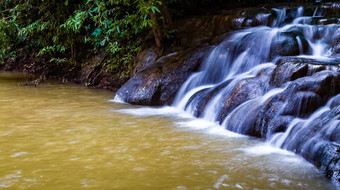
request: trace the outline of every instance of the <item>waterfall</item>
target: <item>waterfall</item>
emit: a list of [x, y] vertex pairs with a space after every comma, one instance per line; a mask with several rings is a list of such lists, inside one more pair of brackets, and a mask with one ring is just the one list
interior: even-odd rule
[[[181, 87], [172, 106], [198, 117], [218, 124], [228, 130], [243, 134], [266, 138], [272, 145], [298, 153], [316, 165], [325, 165], [325, 163], [317, 163], [317, 156], [321, 154], [328, 154], [327, 150], [340, 150], [339, 134], [340, 130], [340, 112], [339, 95], [327, 101], [320, 98], [312, 92], [295, 92], [302, 80], [308, 81], [310, 78], [300, 79], [295, 82], [285, 80], [277, 85], [273, 85], [273, 77], [289, 71], [283, 69], [280, 74], [277, 67], [283, 62], [277, 61], [294, 55], [294, 59], [312, 60], [316, 62], [328, 61], [339, 63], [339, 54], [333, 53], [335, 48], [339, 48], [340, 24], [319, 25], [318, 22], [323, 21], [323, 10], [317, 7], [309, 16], [301, 6], [292, 11], [285, 8], [272, 10], [275, 17], [270, 27], [266, 26], [261, 26], [235, 31], [220, 43], [213, 47], [208, 55], [202, 63], [199, 71], [191, 75]], [[306, 76], [312, 76], [320, 66], [310, 65]], [[314, 102], [322, 107], [316, 110], [309, 110], [311, 106], [307, 101]], [[321, 80], [325, 79], [327, 75], [320, 72], [317, 77]], [[339, 87], [335, 87], [335, 96], [339, 91]]]
[[340, 157], [340, 100], [340, 34], [339, 3], [329, 4], [315, 4], [305, 8], [290, 6], [269, 9], [263, 8], [257, 13], [251, 12], [249, 18], [243, 17], [248, 11], [241, 12], [241, 17], [226, 16], [216, 24], [227, 20], [229, 25], [238, 30], [221, 35], [215, 38], [219, 42], [207, 47], [201, 47], [189, 51], [162, 57], [147, 69], [141, 71], [124, 85], [116, 94], [115, 100], [144, 105], [168, 105], [172, 103], [172, 109], [184, 112], [219, 127], [233, 132], [265, 139], [274, 146], [294, 152], [301, 155], [320, 169], [331, 178], [340, 179], [337, 173], [340, 163], [335, 163], [336, 158]]
[[[340, 122], [339, 118], [332, 117], [321, 125], [327, 125], [327, 127], [315, 127], [320, 120], [322, 120], [326, 114], [330, 114], [333, 106], [335, 106], [331, 104], [335, 104], [335, 101], [339, 101], [340, 95], [338, 95], [329, 100], [327, 104], [316, 111], [307, 119], [303, 119], [297, 118], [292, 121], [288, 128], [285, 132], [275, 134], [270, 141], [273, 145], [281, 148], [286, 149], [294, 144], [298, 136], [306, 135], [306, 129], [314, 127], [313, 131], [317, 134], [312, 137], [307, 139], [303, 143], [302, 150], [312, 149], [314, 152], [322, 143], [326, 143], [326, 141], [316, 142], [321, 137], [325, 139], [330, 139], [334, 135], [340, 135], [336, 134], [340, 129]], [[340, 142], [333, 142], [338, 146], [340, 146]]]
[[[273, 22], [272, 27], [261, 26], [237, 31], [230, 35], [222, 42], [214, 47], [203, 62], [199, 71], [191, 75], [181, 87], [174, 101], [173, 106], [191, 113], [196, 116], [201, 117], [214, 122], [221, 122], [224, 118], [220, 121], [216, 118], [221, 109], [221, 103], [226, 96], [231, 96], [239, 82], [248, 78], [253, 78], [259, 73], [265, 71], [269, 76], [273, 69], [275, 60], [281, 57], [289, 55], [298, 55], [311, 58], [330, 58], [331, 56], [327, 55], [331, 48], [332, 40], [336, 38], [340, 31], [339, 25], [333, 24], [324, 26], [314, 25], [306, 21], [312, 19], [318, 11], [316, 8], [312, 16], [304, 15], [303, 7], [298, 7], [294, 12], [290, 11], [289, 16], [286, 9], [272, 9], [277, 17]], [[268, 86], [260, 96], [264, 96], [271, 89]], [[291, 22], [287, 24], [287, 17], [294, 17]], [[204, 106], [202, 113], [197, 112]], [[259, 65], [265, 65], [260, 68]], [[204, 100], [204, 105], [201, 104]]]

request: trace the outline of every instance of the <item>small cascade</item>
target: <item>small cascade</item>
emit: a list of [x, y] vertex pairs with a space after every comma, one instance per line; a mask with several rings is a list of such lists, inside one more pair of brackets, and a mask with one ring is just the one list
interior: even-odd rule
[[[286, 56], [300, 56], [312, 58], [330, 58], [334, 56], [329, 53], [334, 46], [334, 40], [339, 40], [340, 26], [334, 24], [325, 26], [317, 25], [311, 25], [311, 22], [307, 22], [308, 18], [316, 17], [319, 12], [317, 6], [312, 16], [304, 15], [304, 7], [298, 7], [294, 9], [272, 9], [276, 18], [273, 22], [272, 27], [260, 26], [238, 31], [231, 34], [221, 43], [215, 46], [203, 62], [199, 71], [191, 75], [182, 86], [179, 91], [173, 104], [173, 106], [186, 111], [198, 117], [201, 117], [213, 122], [222, 123], [225, 118], [226, 113], [222, 119], [219, 114], [225, 105], [222, 104], [226, 97], [230, 97], [243, 81], [256, 77], [260, 72], [263, 77], [269, 77], [275, 66], [274, 63], [276, 59]], [[244, 99], [244, 102], [265, 95], [272, 87], [264, 82], [259, 84], [263, 90], [252, 97]], [[262, 64], [267, 65], [263, 67], [257, 67]], [[266, 68], [271, 61], [271, 66]]]
[[192, 75], [184, 84], [180, 90], [174, 103], [174, 106], [180, 106], [185, 94], [194, 89], [206, 85], [212, 85], [215, 87], [219, 84], [226, 81], [235, 79], [235, 76], [246, 72], [260, 64], [264, 63], [267, 59], [269, 55], [271, 42], [277, 31], [276, 30], [272, 30], [268, 27], [258, 27], [249, 29], [236, 33], [213, 49], [209, 55], [205, 60], [199, 72]]
[[[212, 48], [209, 54], [202, 63], [199, 71], [191, 75], [182, 86], [176, 96], [173, 106], [195, 116], [218, 124], [228, 130], [242, 134], [265, 138], [273, 145], [299, 154], [320, 168], [325, 173], [332, 173], [327, 177], [339, 179], [338, 168], [340, 163], [334, 161], [335, 157], [339, 157], [340, 143], [340, 100], [340, 95], [339, 59], [340, 25], [335, 23], [320, 25], [326, 18], [324, 8], [316, 7], [313, 12], [307, 11], [302, 7], [292, 8], [272, 9], [273, 20], [270, 26], [260, 26], [233, 32], [219, 44]], [[334, 169], [327, 169], [328, 164], [333, 160]], [[319, 90], [330, 91], [327, 95]], [[327, 156], [320, 160], [321, 155]]]
[[[300, 151], [304, 151], [309, 150], [314, 151], [320, 146], [322, 141], [317, 141], [323, 138], [329, 140], [333, 137], [337, 135], [339, 136], [340, 128], [340, 119], [338, 114], [340, 113], [339, 102], [340, 104], [340, 95], [338, 95], [329, 100], [327, 104], [316, 111], [307, 119], [295, 118], [290, 124], [288, 128], [285, 132], [275, 134], [269, 141], [274, 145], [281, 148], [290, 150], [299, 151], [293, 148], [294, 147], [295, 139], [300, 136], [308, 136], [308, 132], [309, 133], [317, 134], [309, 138], [304, 139], [303, 145]], [[336, 141], [333, 145], [340, 147], [340, 141]]]
[[270, 143], [276, 146], [293, 152], [302, 156], [315, 165], [320, 167], [321, 171], [327, 175], [327, 177], [331, 177], [338, 178], [340, 175], [339, 151], [340, 151], [340, 95], [338, 95], [329, 100], [327, 104], [316, 111], [307, 119], [296, 118], [289, 124], [288, 128], [285, 132], [277, 133], [270, 139]]
[[[291, 5], [286, 7], [268, 9], [263, 8], [257, 13], [244, 11], [240, 13], [240, 17], [233, 15], [226, 16], [221, 22], [227, 20], [234, 29], [241, 29], [216, 37], [215, 41], [219, 43], [209, 47], [194, 49], [195, 53], [189, 54], [171, 54], [160, 59], [153, 65], [138, 74], [127, 82], [116, 94], [116, 100], [143, 105], [161, 105], [168, 104], [195, 117], [204, 119], [222, 128], [242, 134], [266, 139], [273, 145], [299, 154], [311, 162], [330, 178], [340, 180], [339, 169], [340, 162], [336, 162], [340, 157], [340, 112], [340, 34], [339, 3], [320, 3], [305, 7]], [[249, 18], [243, 17], [249, 13]]]

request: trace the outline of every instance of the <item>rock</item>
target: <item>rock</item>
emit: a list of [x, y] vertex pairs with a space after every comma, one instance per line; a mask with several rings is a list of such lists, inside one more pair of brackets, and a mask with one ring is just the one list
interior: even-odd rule
[[269, 86], [269, 82], [270, 76], [268, 71], [263, 71], [257, 76], [253, 78], [250, 78], [239, 81], [238, 82], [235, 86], [235, 88], [228, 91], [221, 96], [223, 97], [220, 101], [223, 106], [222, 107], [218, 113], [216, 118], [218, 122], [222, 123], [225, 118], [230, 112], [243, 103], [249, 100], [254, 99], [261, 96], [265, 93]]
[[294, 125], [291, 131], [282, 146], [284, 148], [294, 152], [302, 156], [307, 160], [311, 162], [325, 174], [328, 178], [332, 178], [339, 181], [340, 179], [340, 162], [339, 164], [340, 156], [340, 121], [339, 123], [340, 115], [340, 105], [328, 111], [324, 112], [319, 116], [315, 113], [311, 119], [300, 121]]
[[[255, 137], [266, 138], [279, 131], [285, 131], [288, 125], [295, 117], [306, 118], [322, 106], [332, 97], [337, 94], [340, 94], [340, 73], [333, 71], [322, 71], [310, 76], [300, 78], [292, 82], [281, 92], [267, 99], [262, 98], [258, 99], [253, 99], [232, 110], [228, 115], [225, 122], [225, 127], [229, 130], [239, 133]], [[223, 109], [228, 110], [228, 107]]]
[[135, 74], [139, 72], [153, 64], [156, 60], [157, 56], [157, 49], [155, 47], [151, 47], [149, 48], [144, 50], [138, 53], [136, 60], [136, 64], [134, 68], [133, 74]]
[[278, 59], [276, 62], [277, 67], [273, 70], [272, 76], [270, 80], [270, 84], [276, 87], [280, 87], [281, 86], [285, 83], [289, 81], [293, 81], [299, 78], [305, 77], [306, 76], [310, 76], [315, 73], [323, 70], [327, 70], [340, 71], [340, 59], [324, 60], [317, 60], [309, 58], [293, 57], [285, 57]]
[[265, 123], [268, 123], [268, 127], [264, 127], [260, 125], [256, 125], [257, 127], [261, 126], [261, 136], [266, 138], [272, 136], [273, 134], [286, 131], [289, 124], [293, 121], [294, 117], [281, 115], [282, 116], [279, 116], [275, 117], [268, 121], [265, 121]]
[[[255, 130], [248, 134], [248, 135], [266, 138], [268, 134], [267, 133], [273, 134], [277, 129], [277, 128], [286, 129], [289, 122], [292, 118], [300, 117], [301, 118], [307, 118], [312, 113], [322, 106], [324, 106], [329, 99], [335, 95], [340, 93], [340, 73], [332, 71], [322, 71], [310, 76], [300, 78], [290, 83], [284, 91], [274, 96], [265, 103], [258, 112], [256, 122], [250, 126]], [[276, 123], [276, 118], [281, 118], [286, 117], [287, 122]]]
[[303, 77], [307, 75], [308, 71], [308, 64], [301, 63], [297, 62], [293, 62], [283, 59], [281, 59], [276, 62], [277, 66], [274, 70], [270, 81], [271, 85], [276, 86], [274, 87], [279, 87], [286, 83], [286, 82], [295, 80], [295, 79]]
[[260, 8], [256, 8], [248, 9], [242, 8], [244, 9], [238, 9], [225, 11], [218, 15], [210, 15], [198, 17], [194, 17], [181, 19], [175, 21], [175, 26], [178, 30], [176, 36], [179, 42], [182, 47], [194, 47], [211, 44], [216, 36], [235, 30], [251, 26], [268, 25], [268, 20], [270, 15], [270, 11], [266, 9]]
[[331, 56], [335, 57], [340, 58], [340, 43], [338, 43], [338, 44], [334, 46], [331, 48], [330, 48], [329, 52], [326, 53], [330, 56]]
[[316, 17], [317, 18], [313, 18], [311, 22], [311, 24], [318, 25], [325, 25], [334, 24], [338, 24], [340, 23], [340, 19], [335, 17], [331, 18], [327, 18], [323, 17], [320, 18]]
[[155, 63], [141, 71], [129, 80], [117, 91], [116, 96], [128, 103], [142, 105], [151, 105], [155, 106], [162, 105], [170, 105], [173, 101], [180, 87], [192, 72], [197, 71], [209, 48], [203, 48], [199, 49], [193, 49], [179, 53], [173, 53], [163, 57], [156, 61]]
[[274, 38], [271, 45], [271, 57], [282, 56], [291, 56], [298, 55], [299, 53], [299, 45], [296, 39], [296, 35], [290, 32], [279, 32]]

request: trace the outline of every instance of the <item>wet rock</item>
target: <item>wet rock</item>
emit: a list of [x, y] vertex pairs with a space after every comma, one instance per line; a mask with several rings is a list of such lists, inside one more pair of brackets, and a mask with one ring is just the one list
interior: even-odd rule
[[228, 10], [223, 12], [219, 15], [212, 15], [180, 19], [175, 21], [175, 26], [178, 30], [176, 36], [179, 42], [182, 47], [195, 47], [210, 44], [212, 43], [216, 36], [235, 30], [247, 27], [263, 25], [268, 25], [268, 20], [270, 15], [270, 11], [266, 9], [260, 8], [255, 8], [247, 9], [243, 8], [243, 9]]
[[340, 133], [340, 124], [339, 120], [340, 114], [340, 105], [328, 111], [324, 112], [319, 116], [316, 114], [311, 117], [311, 119], [303, 120], [290, 127], [292, 127], [291, 131], [285, 142], [282, 144], [282, 148], [292, 151], [303, 156], [307, 160], [311, 162], [325, 174], [328, 178], [332, 178], [339, 181], [340, 177], [339, 173], [340, 171], [340, 162], [339, 164], [340, 156]]
[[286, 97], [285, 109], [283, 110], [282, 115], [289, 115], [297, 117], [303, 117], [307, 116], [326, 103], [329, 99], [335, 95], [340, 93], [340, 73], [335, 72], [331, 71], [321, 71], [309, 77], [300, 78], [290, 84], [287, 88], [281, 95]]
[[156, 47], [151, 47], [149, 48], [144, 50], [138, 53], [137, 57], [136, 58], [136, 64], [134, 68], [133, 74], [135, 74], [143, 70], [151, 65], [156, 61], [157, 55], [157, 51]]
[[327, 18], [324, 17], [320, 18], [314, 18], [311, 20], [311, 24], [316, 25], [325, 25], [334, 24], [338, 24], [340, 23], [340, 19], [338, 18]]
[[221, 123], [222, 123], [225, 118], [230, 112], [243, 103], [249, 100], [254, 99], [261, 96], [268, 90], [269, 86], [269, 80], [270, 78], [269, 71], [263, 71], [257, 76], [253, 78], [246, 79], [239, 81], [238, 82], [234, 89], [227, 91], [223, 94], [221, 99], [220, 101], [222, 105], [222, 107], [218, 113], [217, 114], [216, 120]]
[[214, 88], [216, 89], [204, 89], [199, 91], [192, 96], [189, 100], [185, 108], [185, 110], [190, 110], [191, 113], [196, 117], [203, 117], [203, 114], [206, 107], [209, 102], [214, 96], [218, 90], [218, 88]]
[[293, 81], [299, 78], [305, 77], [306, 76], [310, 76], [317, 72], [319, 72], [325, 70], [340, 71], [340, 60], [338, 59], [322, 60], [318, 60], [309, 58], [295, 57], [285, 57], [277, 60], [276, 63], [277, 67], [274, 70], [271, 77], [270, 84], [276, 87], [279, 87], [289, 81]]
[[274, 70], [270, 81], [271, 85], [278, 87], [279, 87], [286, 83], [286, 82], [295, 80], [295, 79], [303, 77], [307, 75], [308, 71], [308, 64], [301, 63], [297, 62], [293, 62], [283, 59], [285, 60], [281, 59], [276, 62], [277, 66]]
[[[256, 124], [255, 126], [262, 126], [259, 128], [263, 129], [261, 131], [261, 136], [264, 137], [269, 137], [275, 133], [284, 132], [286, 131], [289, 124], [293, 121], [294, 117], [290, 116], [277, 116], [268, 121], [266, 121], [260, 125]], [[264, 127], [264, 125], [268, 125], [268, 127]]]
[[202, 48], [200, 49], [190, 50], [180, 53], [176, 53], [170, 54], [159, 59], [152, 65], [146, 68], [138, 73], [124, 84], [117, 92], [116, 94], [119, 98], [128, 103], [142, 105], [170, 105], [173, 101], [180, 87], [192, 72], [197, 71], [201, 62], [205, 56], [207, 51], [210, 48]]
[[298, 55], [299, 53], [299, 45], [294, 34], [289, 32], [279, 32], [278, 35], [275, 36], [271, 45], [271, 57], [282, 56], [291, 56]]
[[329, 52], [326, 53], [329, 55], [335, 57], [340, 58], [340, 43], [336, 45], [331, 48], [330, 48]]
[[[256, 110], [256, 115], [249, 124], [246, 134], [252, 136], [266, 138], [269, 132], [271, 134], [278, 130], [285, 130], [290, 120], [297, 117], [305, 118], [322, 106], [325, 105], [328, 100], [335, 95], [340, 93], [340, 73], [332, 71], [322, 71], [310, 76], [300, 78], [290, 83], [284, 91], [272, 97], [268, 100]], [[286, 122], [275, 123], [277, 118], [285, 119]]]
[[330, 178], [339, 182], [340, 182], [340, 147], [338, 144], [330, 143], [322, 146], [317, 150], [313, 159], [314, 162], [313, 162], [316, 167], [320, 169], [321, 172], [325, 174], [326, 177]]

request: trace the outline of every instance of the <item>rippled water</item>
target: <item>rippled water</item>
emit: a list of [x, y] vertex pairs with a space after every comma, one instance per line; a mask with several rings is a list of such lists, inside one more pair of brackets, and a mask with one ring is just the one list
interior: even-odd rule
[[109, 101], [113, 96], [112, 92], [90, 89], [72, 85], [46, 84], [36, 87], [18, 86], [26, 79], [18, 75], [0, 73], [0, 189], [161, 189], [337, 189], [331, 182], [325, 179], [312, 165], [295, 155], [272, 147], [261, 141], [227, 132], [209, 123], [186, 116], [169, 108], [154, 109], [114, 103]]

